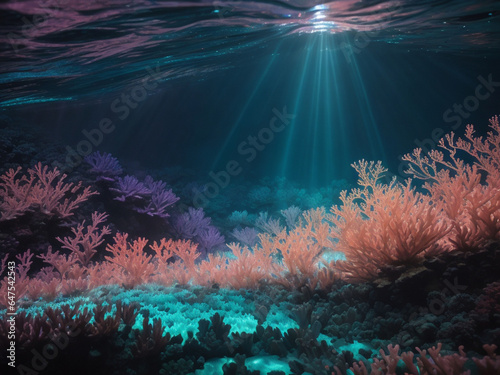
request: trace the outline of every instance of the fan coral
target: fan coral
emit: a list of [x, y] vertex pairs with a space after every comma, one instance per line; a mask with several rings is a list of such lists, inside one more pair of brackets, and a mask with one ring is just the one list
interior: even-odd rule
[[257, 243], [258, 239], [258, 233], [254, 228], [248, 227], [246, 227], [242, 229], [234, 229], [232, 233], [233, 236], [240, 242], [248, 246], [253, 246]]

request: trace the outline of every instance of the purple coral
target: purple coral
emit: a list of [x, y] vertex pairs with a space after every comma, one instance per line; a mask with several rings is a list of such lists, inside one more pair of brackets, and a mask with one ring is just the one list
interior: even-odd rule
[[98, 150], [85, 157], [84, 161], [91, 166], [90, 172], [98, 174], [97, 180], [115, 181], [117, 176], [121, 174], [123, 171], [117, 159], [108, 153], [103, 153], [101, 154]]
[[210, 251], [221, 245], [225, 242], [225, 238], [221, 234], [218, 229], [211, 225], [211, 219], [205, 216], [205, 214], [202, 208], [197, 209], [190, 207], [188, 211], [176, 217], [173, 221], [173, 227], [176, 233], [180, 238], [191, 239], [200, 245], [199, 250], [205, 254]]
[[151, 199], [147, 205], [143, 208], [138, 208], [137, 212], [146, 214], [150, 216], [157, 216], [162, 218], [166, 218], [170, 216], [168, 212], [167, 213], [167, 208], [177, 202], [179, 199], [173, 192], [171, 189], [165, 190], [165, 183], [155, 184], [155, 189], [151, 193]]
[[200, 232], [197, 237], [198, 242], [200, 246], [200, 250], [203, 251], [208, 252], [215, 249], [225, 243], [225, 238], [221, 234], [217, 228], [210, 226], [209, 228]]
[[242, 229], [234, 229], [232, 233], [233, 236], [240, 242], [246, 245], [251, 247], [253, 246], [257, 243], [258, 239], [258, 234], [259, 232], [253, 228], [250, 227], [246, 227]]
[[202, 208], [197, 209], [190, 207], [188, 211], [176, 217], [173, 223], [173, 227], [179, 237], [187, 239], [191, 239], [198, 235], [201, 231], [206, 230], [210, 227], [211, 221], [210, 217], [205, 217], [205, 214]]
[[164, 219], [170, 216], [167, 211], [169, 207], [176, 203], [179, 199], [171, 189], [166, 189], [166, 183], [162, 181], [155, 181], [151, 176], [147, 176], [142, 183], [136, 177], [129, 175], [123, 177], [118, 177], [123, 171], [117, 159], [108, 153], [101, 153], [97, 151], [86, 157], [85, 160], [91, 167], [90, 171], [99, 175], [98, 180], [102, 180], [114, 182], [113, 186], [109, 189], [116, 194], [115, 200], [128, 203], [134, 211], [152, 216], [156, 216]]
[[119, 196], [113, 199], [123, 202], [129, 198], [142, 199], [144, 198], [144, 196], [149, 194], [149, 189], [141, 182], [134, 176], [127, 175], [123, 178], [119, 177], [116, 183], [116, 188], [110, 188], [110, 190], [115, 192], [119, 194]]
[[173, 193], [172, 189], [166, 189], [166, 183], [162, 181], [154, 181], [151, 176], [147, 176], [143, 183], [133, 176], [128, 175], [123, 178], [118, 178], [115, 188], [109, 189], [119, 194], [113, 199], [124, 202], [127, 201], [132, 204], [132, 209], [137, 212], [146, 214], [150, 216], [156, 216], [162, 218], [166, 218], [170, 216], [166, 210], [180, 199]]

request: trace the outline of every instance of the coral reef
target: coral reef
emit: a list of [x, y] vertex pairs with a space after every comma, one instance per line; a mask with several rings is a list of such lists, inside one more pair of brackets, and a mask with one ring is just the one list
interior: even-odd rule
[[[487, 138], [477, 137], [469, 125], [463, 139], [450, 134], [439, 143], [443, 151], [432, 151], [426, 156], [419, 149], [405, 156], [411, 175], [425, 182], [420, 190], [412, 180], [382, 182], [386, 170], [380, 162], [361, 161], [352, 164], [359, 176], [358, 187], [340, 192], [340, 202], [329, 209], [298, 204], [306, 195], [280, 179], [252, 189], [248, 211], [225, 211], [218, 216], [230, 218], [226, 227], [220, 229], [203, 208], [177, 205], [178, 197], [164, 181], [127, 174], [111, 154], [94, 153], [87, 158], [92, 178], [71, 180], [58, 169], [39, 163], [30, 168], [10, 168], [0, 178], [0, 223], [6, 245], [0, 259], [0, 292], [0, 349], [4, 352], [10, 347], [9, 333], [14, 333], [20, 372], [123, 374], [174, 373], [187, 374], [214, 366], [226, 374], [259, 374], [266, 370], [255, 367], [254, 360], [265, 358], [275, 366], [267, 374], [441, 374], [499, 374], [500, 361], [495, 349], [500, 345], [499, 309], [500, 223], [500, 128], [498, 117], [493, 117]], [[13, 321], [7, 312], [15, 308], [18, 312]], [[50, 239], [41, 239], [35, 234], [45, 231]], [[224, 245], [229, 235], [239, 241]], [[346, 258], [334, 259], [340, 251]], [[285, 208], [273, 201], [286, 202]], [[15, 298], [11, 295], [15, 279]]]

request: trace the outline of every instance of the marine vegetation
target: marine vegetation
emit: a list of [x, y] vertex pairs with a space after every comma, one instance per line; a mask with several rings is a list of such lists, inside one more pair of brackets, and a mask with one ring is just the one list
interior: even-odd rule
[[[468, 125], [463, 138], [451, 133], [440, 140], [439, 149], [425, 154], [419, 148], [406, 156], [408, 179], [391, 178], [382, 163], [362, 160], [352, 164], [358, 175], [358, 186], [340, 193], [340, 204], [304, 209], [293, 206], [281, 212], [286, 222], [262, 212], [253, 222], [243, 211], [231, 216], [241, 224], [231, 233], [219, 229], [202, 208], [180, 205], [180, 199], [165, 181], [125, 174], [117, 159], [108, 154], [94, 154], [86, 160], [91, 168], [81, 182], [40, 162], [29, 168], [11, 168], [0, 176], [0, 225], [4, 250], [0, 265], [0, 336], [0, 349], [5, 354], [16, 336], [17, 373], [181, 374], [218, 367], [224, 374], [264, 374], [260, 361], [268, 361], [269, 374], [443, 374], [500, 374], [500, 357], [496, 354], [500, 341], [500, 124], [497, 115], [490, 120], [490, 130], [486, 137], [476, 136], [473, 125]], [[150, 239], [143, 231], [146, 226], [155, 232]], [[225, 242], [233, 236], [238, 242]]]

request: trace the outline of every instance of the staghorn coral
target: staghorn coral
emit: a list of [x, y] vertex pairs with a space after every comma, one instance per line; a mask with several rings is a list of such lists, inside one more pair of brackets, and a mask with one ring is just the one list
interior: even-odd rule
[[[9, 278], [7, 275], [3, 280], [0, 281], [0, 307], [4, 307], [13, 306], [13, 302], [16, 302], [11, 298], [9, 298], [9, 286], [12, 286], [12, 280], [15, 279], [15, 298], [18, 302], [28, 291], [30, 280], [28, 273], [33, 262], [32, 260], [33, 254], [29, 249], [23, 253], [16, 255], [17, 262], [15, 269], [10, 266], [6, 267], [10, 273], [14, 272], [14, 277]], [[3, 259], [6, 260], [7, 256]]]
[[495, 352], [498, 346], [494, 345], [490, 345], [486, 344], [482, 346], [486, 353], [488, 354], [481, 359], [479, 358], [473, 358], [473, 360], [479, 370], [480, 375], [492, 375], [500, 373], [500, 357]]
[[186, 284], [196, 275], [195, 262], [201, 255], [198, 250], [198, 245], [188, 240], [177, 240], [177, 241], [161, 239], [159, 243], [155, 242], [150, 248], [157, 254], [157, 275], [156, 280], [163, 285], [169, 285], [176, 281], [184, 285]]
[[223, 287], [228, 286], [236, 289], [245, 288], [253, 289], [257, 287], [262, 281], [267, 279], [273, 269], [277, 272], [278, 268], [273, 267], [271, 255], [271, 247], [264, 247], [261, 249], [254, 247], [252, 251], [247, 247], [232, 243], [228, 245], [232, 252], [234, 258], [222, 266], [223, 272], [219, 273], [221, 278], [217, 281]]

